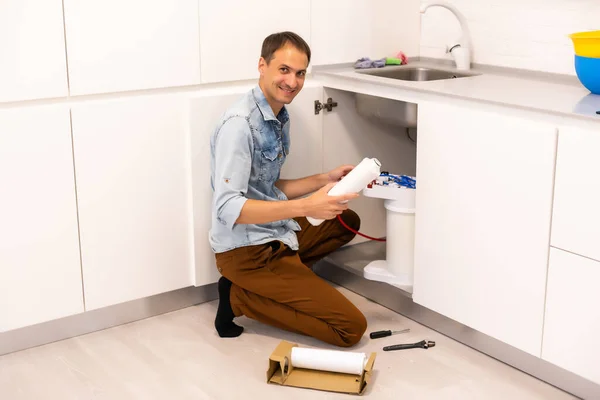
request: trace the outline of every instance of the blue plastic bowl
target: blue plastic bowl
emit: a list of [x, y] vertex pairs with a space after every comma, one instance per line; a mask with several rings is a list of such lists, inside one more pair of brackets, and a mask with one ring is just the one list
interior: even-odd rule
[[592, 58], [575, 55], [575, 68], [578, 78], [584, 87], [586, 87], [592, 94], [600, 94], [600, 58]]

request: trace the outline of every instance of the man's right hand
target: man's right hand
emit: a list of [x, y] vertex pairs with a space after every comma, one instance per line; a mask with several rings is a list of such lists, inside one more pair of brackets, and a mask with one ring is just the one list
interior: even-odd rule
[[306, 216], [311, 218], [328, 220], [334, 218], [348, 208], [347, 202], [360, 196], [359, 193], [350, 193], [338, 196], [332, 196], [328, 195], [328, 191], [337, 183], [333, 182], [326, 185], [314, 193], [310, 196], [303, 199]]

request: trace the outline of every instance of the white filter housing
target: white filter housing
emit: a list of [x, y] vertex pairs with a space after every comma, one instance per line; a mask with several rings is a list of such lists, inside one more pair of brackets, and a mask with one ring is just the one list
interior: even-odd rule
[[387, 212], [386, 217], [386, 260], [377, 260], [370, 263], [363, 270], [364, 277], [368, 279], [385, 282], [412, 293], [413, 285], [414, 257], [415, 196], [416, 189], [375, 185], [371, 188], [367, 188], [363, 192], [365, 196], [386, 199], [384, 203]]

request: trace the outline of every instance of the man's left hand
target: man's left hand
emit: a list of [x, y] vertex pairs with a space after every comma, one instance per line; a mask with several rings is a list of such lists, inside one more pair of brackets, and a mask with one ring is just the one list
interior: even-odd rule
[[353, 165], [343, 165], [334, 169], [327, 173], [327, 176], [329, 180], [329, 182], [336, 182], [340, 180], [351, 171], [354, 167]]

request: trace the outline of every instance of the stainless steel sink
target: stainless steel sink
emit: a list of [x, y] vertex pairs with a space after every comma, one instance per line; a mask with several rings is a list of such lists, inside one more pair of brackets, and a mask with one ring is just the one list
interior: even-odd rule
[[[358, 114], [371, 119], [380, 121], [384, 123], [406, 128], [413, 128], [417, 127], [417, 114], [418, 108], [417, 104], [362, 94], [356, 92], [356, 109]], [[450, 69], [442, 69], [430, 68], [422, 66], [394, 66], [392, 67], [375, 68], [366, 70], [356, 70], [355, 72], [362, 74], [392, 79], [408, 81], [430, 81], [452, 79], [468, 77], [480, 75], [479, 73], [471, 71], [457, 71]]]
[[451, 79], [474, 76], [479, 74], [467, 72], [458, 72], [422, 67], [400, 67], [396, 68], [392, 67], [382, 67], [384, 68], [365, 70], [356, 72], [369, 75], [384, 77], [391, 79], [395, 79], [409, 81], [427, 81]]
[[402, 128], [413, 128], [417, 127], [418, 106], [417, 104], [385, 98], [359, 93], [355, 93], [355, 102], [356, 110], [358, 114], [371, 120]]

